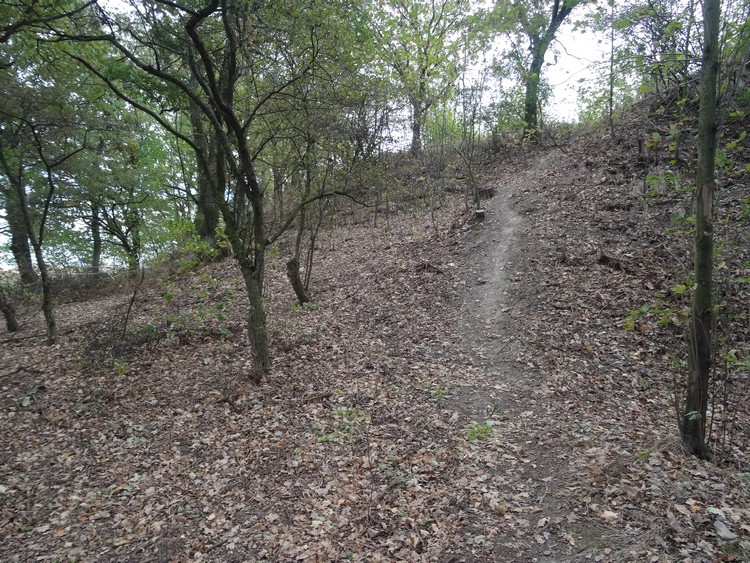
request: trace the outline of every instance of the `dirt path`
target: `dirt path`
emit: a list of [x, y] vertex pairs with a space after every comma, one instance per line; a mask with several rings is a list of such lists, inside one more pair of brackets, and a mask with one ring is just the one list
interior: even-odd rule
[[495, 189], [495, 196], [486, 202], [487, 218], [475, 229], [467, 249], [467, 279], [475, 285], [468, 290], [462, 313], [463, 347], [484, 375], [484, 381], [460, 389], [453, 398], [453, 406], [470, 420], [478, 420], [493, 413], [500, 413], [499, 420], [487, 421], [498, 426], [487, 449], [497, 449], [501, 460], [498, 466], [490, 467], [486, 478], [488, 491], [495, 487], [499, 501], [471, 522], [467, 535], [485, 536], [481, 549], [474, 549], [466, 560], [525, 561], [558, 561], [583, 557], [581, 546], [591, 542], [576, 529], [577, 514], [565, 508], [566, 458], [570, 448], [556, 438], [554, 407], [543, 376], [538, 370], [523, 364], [519, 353], [523, 339], [513, 319], [513, 312], [533, 314], [533, 305], [527, 291], [517, 292], [513, 286], [533, 281], [520, 279], [516, 265], [535, 256], [534, 241], [525, 238], [523, 212], [533, 201], [519, 197], [527, 186], [539, 184], [557, 161], [558, 151], [550, 151], [520, 170], [497, 170], [487, 186]]

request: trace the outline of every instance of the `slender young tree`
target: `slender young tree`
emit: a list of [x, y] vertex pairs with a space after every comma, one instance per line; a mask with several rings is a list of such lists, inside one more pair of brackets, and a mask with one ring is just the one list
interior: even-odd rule
[[715, 180], [715, 161], [718, 131], [717, 122], [717, 82], [719, 63], [720, 0], [702, 0], [704, 36], [701, 73], [698, 139], [698, 158], [696, 178], [696, 213], [694, 259], [695, 285], [692, 302], [691, 323], [688, 342], [689, 368], [684, 417], [681, 423], [682, 438], [686, 449], [695, 456], [704, 457], [708, 454], [705, 434], [708, 397], [708, 389], [712, 359], [711, 340], [713, 317], [712, 277], [713, 273], [713, 207]]

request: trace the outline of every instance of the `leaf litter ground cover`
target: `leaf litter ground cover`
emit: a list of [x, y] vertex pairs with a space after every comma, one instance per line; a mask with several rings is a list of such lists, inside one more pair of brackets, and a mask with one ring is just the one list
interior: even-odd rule
[[[413, 561], [742, 560], [749, 531], [746, 451], [737, 445], [727, 466], [683, 457], [676, 440], [672, 394], [674, 329], [647, 312], [634, 316], [635, 329], [626, 331], [629, 314], [652, 300], [655, 286], [673, 286], [674, 256], [687, 251], [649, 243], [660, 227], [619, 168], [604, 182], [599, 163], [553, 152], [510, 166], [501, 162], [488, 169], [485, 181], [496, 188], [485, 226], [467, 222], [458, 208], [445, 208], [437, 222], [404, 214], [387, 229], [355, 226], [337, 228], [322, 239], [312, 280], [315, 307], [297, 308], [283, 273], [283, 257], [272, 261], [267, 290], [274, 357], [273, 374], [260, 387], [248, 383], [242, 284], [230, 260], [167, 280], [149, 280], [136, 295], [127, 334], [121, 332], [130, 294], [58, 307], [65, 337], [49, 349], [38, 339], [3, 335], [0, 461], [1, 560], [324, 561]], [[22, 337], [41, 331], [41, 319], [28, 317]], [[735, 424], [747, 433], [747, 411], [741, 410]]]

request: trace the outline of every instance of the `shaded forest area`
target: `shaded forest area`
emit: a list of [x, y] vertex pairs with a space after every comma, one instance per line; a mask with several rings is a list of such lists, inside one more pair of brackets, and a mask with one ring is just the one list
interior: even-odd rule
[[[750, 557], [750, 400], [750, 165], [748, 161], [750, 22], [748, 2], [522, 2], [481, 6], [450, 0], [361, 3], [135, 1], [122, 5], [56, 0], [48, 4], [4, 3], [0, 31], [0, 196], [6, 263], [0, 286], [6, 329], [0, 336], [0, 556], [3, 560], [314, 561], [743, 561]], [[565, 27], [609, 44], [591, 82], [581, 83], [579, 124], [556, 123], [544, 110], [552, 92], [543, 72], [561, 47], [554, 38]]]

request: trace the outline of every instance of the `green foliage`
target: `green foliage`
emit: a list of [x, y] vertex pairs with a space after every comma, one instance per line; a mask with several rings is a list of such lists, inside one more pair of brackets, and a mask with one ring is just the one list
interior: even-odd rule
[[425, 129], [425, 137], [429, 144], [441, 141], [451, 142], [460, 140], [462, 135], [461, 117], [450, 105], [443, 103], [438, 106], [435, 110], [430, 112], [426, 120]]
[[137, 341], [142, 342], [148, 342], [152, 341], [156, 339], [158, 334], [157, 326], [152, 323], [147, 323], [147, 324], [135, 330], [134, 334]]
[[491, 404], [486, 407], [487, 415], [488, 416], [492, 416], [501, 412], [501, 408], [499, 405], [495, 404]]
[[113, 362], [113, 371], [116, 376], [123, 376], [128, 374], [130, 370], [127, 360], [123, 357], [118, 357]]
[[[651, 330], [651, 325], [666, 325], [673, 324], [682, 325], [686, 322], [688, 313], [686, 309], [676, 309], [669, 307], [664, 307], [662, 298], [662, 307], [658, 308], [649, 304], [645, 304], [639, 308], [630, 311], [623, 321], [623, 328], [628, 331], [633, 331], [637, 328], [645, 332]], [[674, 294], [681, 295], [685, 290], [683, 285], [674, 286], [678, 291]]]
[[481, 424], [475, 423], [469, 424], [467, 428], [467, 441], [471, 443], [487, 440], [493, 431], [493, 426], [486, 422]]
[[389, 1], [372, 4], [369, 16], [368, 35], [377, 45], [380, 70], [399, 86], [403, 96], [412, 107], [412, 130], [416, 136], [412, 141], [412, 149], [421, 151], [421, 138], [429, 110], [447, 100], [450, 91], [462, 69], [474, 55], [478, 48], [477, 39], [480, 35], [471, 32], [477, 21], [469, 17], [468, 4], [459, 0], [441, 0], [429, 3], [418, 0]]

